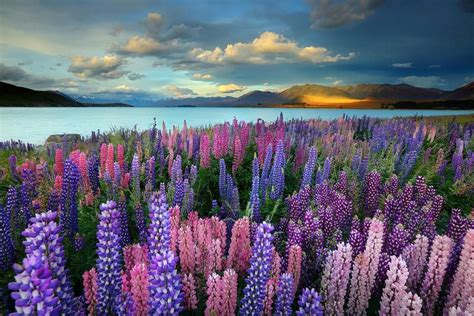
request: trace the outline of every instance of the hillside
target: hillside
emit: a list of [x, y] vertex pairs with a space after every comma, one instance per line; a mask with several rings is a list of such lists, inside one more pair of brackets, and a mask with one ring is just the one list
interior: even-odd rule
[[285, 97], [280, 94], [268, 91], [256, 91], [252, 91], [241, 96], [232, 101], [231, 100], [231, 104], [240, 105], [280, 105], [288, 102], [288, 98]]
[[445, 96], [445, 99], [452, 100], [474, 100], [474, 82], [465, 85], [453, 91]]
[[[238, 97], [199, 97], [151, 100], [138, 100], [133, 104], [137, 106], [157, 106], [161, 107], [190, 106], [194, 107], [203, 106], [215, 106], [238, 107], [246, 106], [255, 107], [307, 107], [368, 108], [442, 108], [449, 109], [472, 108], [474, 97], [474, 81], [452, 91], [446, 91], [438, 89], [416, 87], [406, 84], [363, 84], [332, 87], [313, 84], [296, 85], [280, 92], [264, 91], [251, 91]], [[0, 82], [0, 106], [9, 107], [128, 107], [119, 97], [112, 99], [104, 99], [87, 96], [76, 96], [72, 97], [57, 91], [38, 91]], [[125, 102], [131, 102], [129, 98]]]
[[346, 86], [342, 86], [338, 88], [345, 91], [354, 98], [359, 99], [383, 99], [406, 100], [418, 100], [437, 99], [442, 97], [447, 94], [445, 91], [438, 89], [432, 89], [416, 87], [406, 84], [399, 84], [395, 85], [387, 84], [358, 84], [360, 85]]
[[39, 91], [13, 85], [8, 83], [0, 82], [0, 107], [85, 107], [108, 106], [118, 106], [122, 107], [124, 106], [128, 107], [131, 105], [117, 103], [109, 104], [81, 103], [66, 95], [60, 92], [54, 91]]

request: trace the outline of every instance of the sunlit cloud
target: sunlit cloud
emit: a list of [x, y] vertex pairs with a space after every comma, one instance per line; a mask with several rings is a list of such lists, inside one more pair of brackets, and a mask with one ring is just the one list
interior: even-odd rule
[[164, 88], [164, 92], [165, 92], [172, 95], [173, 96], [178, 98], [197, 95], [192, 89], [186, 88], [178, 87], [175, 85], [169, 85]]
[[214, 77], [210, 74], [206, 74], [196, 73], [192, 75], [192, 78], [198, 80], [212, 80], [213, 78]]
[[113, 55], [106, 55], [103, 57], [99, 57], [73, 56], [71, 59], [71, 64], [68, 69], [68, 71], [74, 74], [78, 77], [83, 78], [110, 79], [116, 79], [122, 77], [129, 72], [119, 69], [125, 64], [126, 64], [126, 60], [120, 57]]
[[297, 42], [291, 40], [280, 34], [266, 31], [262, 33], [251, 42], [245, 43], [240, 42], [233, 44], [229, 44], [224, 48], [217, 47], [212, 50], [197, 48], [192, 49], [190, 53], [196, 60], [204, 63], [215, 64], [271, 64], [294, 63], [330, 63], [352, 59], [356, 54], [352, 52], [347, 55], [335, 54], [331, 54], [327, 48], [311, 46], [300, 47]]
[[222, 93], [231, 93], [244, 91], [247, 88], [243, 86], [242, 86], [232, 83], [228, 84], [220, 85], [218, 87], [218, 91]]
[[119, 54], [128, 55], [137, 55], [141, 56], [154, 55], [158, 55], [162, 53], [170, 50], [174, 47], [176, 43], [162, 43], [150, 37], [133, 36], [127, 40], [124, 44], [117, 47], [113, 47], [111, 50]]

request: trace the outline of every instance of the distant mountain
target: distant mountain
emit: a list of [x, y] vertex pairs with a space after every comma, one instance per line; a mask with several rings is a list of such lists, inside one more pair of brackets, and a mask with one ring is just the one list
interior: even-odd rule
[[330, 87], [314, 84], [306, 84], [304, 85], [297, 85], [290, 88], [281, 92], [280, 95], [285, 98], [289, 100], [301, 100], [303, 96], [307, 95], [311, 95], [323, 97], [334, 97], [351, 98], [350, 94], [342, 90], [337, 87]]
[[106, 105], [102, 104], [86, 103], [82, 103], [60, 92], [54, 91], [38, 91], [2, 82], [0, 82], [0, 107], [83, 107], [106, 106], [131, 106], [124, 104], [110, 104]]
[[284, 104], [288, 102], [288, 98], [278, 93], [267, 91], [260, 91], [252, 91], [241, 96], [231, 101], [231, 104], [236, 105], [246, 105], [250, 106], [261, 105], [279, 105]]
[[405, 100], [417, 100], [438, 99], [443, 97], [446, 93], [445, 91], [438, 89], [416, 87], [406, 84], [398, 84], [394, 85], [388, 84], [357, 84], [359, 85], [343, 86], [338, 88], [348, 93], [352, 98], [361, 99], [382, 99]]
[[456, 89], [445, 96], [445, 99], [452, 100], [474, 100], [474, 82], [471, 82], [457, 89]]
[[172, 106], [226, 106], [233, 102], [237, 98], [231, 97], [194, 97], [190, 98], [168, 99], [158, 100], [153, 102], [148, 106], [165, 106], [163, 107]]
[[155, 100], [136, 96], [129, 96], [122, 101], [119, 96], [113, 99], [108, 99], [93, 95], [70, 96], [56, 91], [37, 91], [0, 82], [0, 106], [53, 106], [61, 107], [65, 106], [76, 107], [101, 106], [131, 106], [123, 102], [139, 106], [158, 106], [165, 107], [188, 106], [196, 107], [201, 106], [225, 106], [229, 107], [238, 106], [265, 107], [285, 106], [290, 107], [334, 107], [357, 108], [415, 108], [419, 107], [428, 108], [472, 108], [474, 97], [474, 81], [452, 91], [446, 91], [438, 89], [416, 87], [406, 84], [363, 84], [331, 87], [313, 84], [296, 85], [280, 92], [262, 91], [252, 91], [238, 97], [199, 97]]

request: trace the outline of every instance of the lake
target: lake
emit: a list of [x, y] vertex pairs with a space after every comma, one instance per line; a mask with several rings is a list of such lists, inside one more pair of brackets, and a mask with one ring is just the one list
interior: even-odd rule
[[312, 118], [331, 119], [340, 118], [343, 114], [359, 117], [366, 115], [373, 117], [386, 118], [397, 116], [404, 116], [425, 115], [423, 116], [474, 114], [472, 110], [459, 111], [441, 110], [381, 110], [341, 109], [308, 109], [268, 108], [238, 108], [208, 107], [170, 108], [155, 107], [151, 108], [0, 108], [0, 141], [15, 139], [34, 144], [42, 144], [48, 136], [52, 134], [75, 133], [83, 135], [90, 135], [91, 131], [106, 131], [113, 127], [132, 127], [136, 125], [140, 130], [149, 128], [156, 116], [160, 129], [162, 120], [170, 127], [174, 125], [182, 126], [184, 119], [189, 126], [199, 126], [227, 121], [231, 121], [235, 117], [240, 120], [254, 121], [260, 118], [266, 120], [275, 120], [282, 111], [285, 119], [296, 118]]

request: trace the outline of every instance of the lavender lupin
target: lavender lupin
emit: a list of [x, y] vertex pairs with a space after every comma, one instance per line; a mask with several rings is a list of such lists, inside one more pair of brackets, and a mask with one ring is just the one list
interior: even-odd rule
[[11, 176], [13, 180], [18, 180], [18, 177], [16, 169], [17, 159], [15, 155], [10, 155], [8, 159], [10, 172]]
[[62, 243], [63, 237], [60, 236], [60, 228], [56, 223], [57, 213], [50, 211], [38, 214], [31, 218], [29, 226], [22, 232], [22, 236], [25, 237], [24, 245], [27, 256], [41, 256], [44, 264], [48, 266], [50, 272], [53, 279], [57, 280], [55, 291], [61, 306], [62, 312], [69, 316], [72, 312], [74, 295], [68, 270], [66, 268], [66, 261], [63, 244]]
[[11, 216], [7, 209], [0, 205], [0, 271], [5, 271], [11, 268], [13, 261], [13, 249], [14, 251], [11, 226], [10, 220]]
[[240, 311], [239, 310], [240, 315], [261, 315], [263, 312], [263, 301], [264, 301], [266, 285], [270, 276], [272, 258], [273, 254], [273, 247], [272, 242], [273, 238], [272, 234], [273, 228], [270, 224], [264, 222], [258, 226], [255, 233], [254, 244], [252, 248], [252, 256], [250, 260], [250, 266], [246, 280], [246, 285], [244, 289], [244, 296], [242, 300], [242, 305]]
[[267, 197], [266, 194], [267, 187], [269, 183], [269, 176], [271, 165], [272, 156], [273, 152], [272, 145], [270, 142], [266, 150], [264, 162], [261, 174], [260, 183], [263, 201], [264, 202], [265, 202]]
[[304, 169], [302, 180], [301, 184], [300, 189], [302, 189], [306, 186], [312, 184], [312, 179], [316, 163], [317, 156], [317, 152], [315, 147], [311, 147], [309, 151], [308, 159]]
[[28, 256], [23, 260], [22, 265], [14, 264], [14, 270], [16, 274], [14, 282], [9, 283], [9, 289], [12, 290], [11, 296], [15, 302], [15, 309], [18, 315], [36, 315], [40, 316], [53, 315], [59, 315], [60, 309], [59, 300], [54, 294], [58, 281], [52, 278], [48, 265], [43, 262], [41, 256]]
[[271, 200], [276, 200], [282, 197], [284, 188], [284, 168], [285, 164], [284, 149], [283, 142], [280, 140], [277, 145], [274, 161], [271, 172], [270, 185], [271, 185], [270, 196]]
[[275, 307], [275, 315], [281, 316], [292, 315], [292, 309], [291, 309], [294, 298], [293, 285], [294, 281], [292, 275], [289, 273], [284, 273], [280, 278], [278, 286], [277, 295], [277, 299]]
[[159, 253], [152, 256], [151, 263], [149, 269], [149, 286], [150, 294], [149, 298], [150, 312], [151, 315], [178, 315], [183, 310], [182, 303], [184, 298], [181, 290], [182, 286], [180, 278], [176, 270], [177, 259], [171, 250], [163, 250]]
[[98, 284], [96, 310], [97, 314], [102, 315], [106, 314], [114, 310], [115, 299], [120, 294], [122, 281], [121, 276], [121, 272], [122, 256], [120, 242], [120, 215], [117, 210], [115, 201], [110, 201], [100, 205], [101, 212], [99, 216], [99, 223], [97, 229], [97, 236], [98, 240], [97, 247], [97, 254], [98, 256], [96, 269], [97, 271], [97, 286]]
[[150, 199], [149, 204], [149, 210], [150, 224], [148, 230], [148, 240], [147, 238], [150, 258], [154, 257], [159, 254], [162, 250], [166, 251], [170, 249], [170, 239], [171, 241], [170, 232], [171, 227], [170, 216], [168, 206], [164, 192], [160, 190], [158, 193], [154, 193]]
[[299, 308], [296, 312], [296, 316], [323, 316], [323, 307], [321, 303], [321, 298], [317, 292], [313, 289], [304, 288], [299, 298], [298, 303]]
[[250, 201], [252, 213], [252, 218], [255, 222], [260, 223], [262, 219], [261, 220], [260, 209], [259, 188], [259, 177], [256, 175], [253, 179], [252, 183], [252, 187], [250, 195]]
[[99, 188], [99, 160], [97, 156], [98, 155], [92, 155], [88, 160], [88, 175], [91, 186], [92, 191], [94, 194], [98, 194]]
[[72, 162], [74, 161], [68, 159], [65, 163], [65, 170], [62, 189], [61, 188], [60, 207], [60, 222], [64, 230], [65, 234], [72, 239], [78, 231], [78, 222], [77, 201], [76, 199], [80, 175], [78, 167]]
[[120, 240], [122, 247], [126, 246], [126, 245], [130, 244], [130, 236], [128, 226], [127, 206], [125, 200], [121, 200], [118, 205], [118, 210], [120, 214]]

